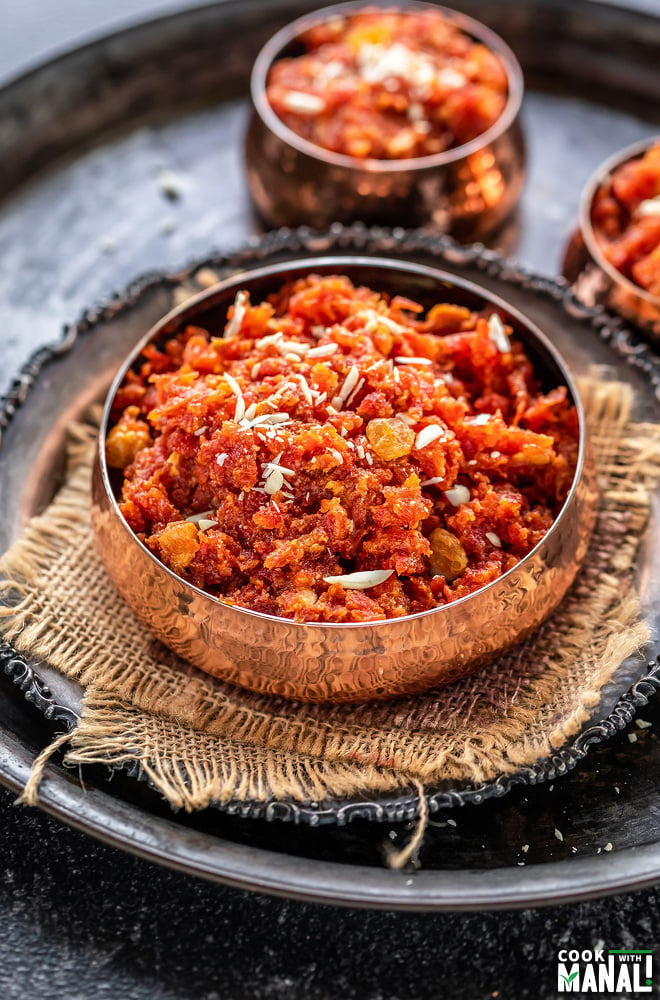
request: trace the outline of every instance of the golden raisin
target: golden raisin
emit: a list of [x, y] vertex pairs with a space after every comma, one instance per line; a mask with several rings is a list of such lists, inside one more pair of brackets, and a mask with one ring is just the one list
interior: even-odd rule
[[138, 452], [151, 444], [150, 430], [146, 422], [137, 418], [140, 411], [137, 406], [127, 406], [116, 425], [109, 431], [106, 441], [106, 456], [108, 464], [115, 468], [125, 468], [133, 462]]
[[453, 581], [464, 572], [468, 564], [468, 557], [459, 539], [453, 534], [442, 528], [436, 528], [429, 537], [431, 552], [429, 559], [430, 568], [435, 574], [444, 576], [448, 582]]
[[552, 460], [552, 451], [548, 448], [543, 448], [533, 442], [522, 445], [522, 449], [514, 453], [511, 457], [510, 461], [512, 466], [523, 465], [541, 466], [549, 464]]
[[172, 523], [166, 526], [156, 538], [162, 560], [176, 573], [180, 573], [188, 567], [194, 559], [199, 548], [198, 529], [193, 523], [184, 521]]
[[442, 331], [444, 332], [461, 330], [470, 320], [472, 315], [469, 309], [454, 304], [446, 303], [434, 305], [429, 311], [427, 318], [427, 326], [434, 331]]
[[411, 452], [415, 438], [414, 431], [399, 419], [395, 418], [376, 418], [368, 422], [366, 429], [366, 436], [373, 450], [377, 457], [386, 461], [390, 461], [407, 455]]

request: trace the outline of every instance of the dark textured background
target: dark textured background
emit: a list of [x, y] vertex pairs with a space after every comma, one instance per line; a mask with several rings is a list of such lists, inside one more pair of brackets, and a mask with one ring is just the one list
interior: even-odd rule
[[[394, 1000], [434, 998], [540, 1000], [556, 996], [556, 950], [561, 947], [653, 947], [660, 944], [658, 902], [653, 890], [588, 903], [514, 913], [417, 915], [337, 909], [284, 901], [227, 889], [159, 868], [99, 844], [36, 811], [14, 807], [11, 793], [0, 789], [0, 1000], [66, 1000], [192, 998], [211, 1000], [259, 998]], [[52, 55], [99, 33], [193, 3], [151, 0], [0, 0], [0, 82]], [[660, 12], [660, 0], [636, 0], [636, 5]]]
[[97, 1000], [108, 996], [120, 1000], [211, 1000], [267, 998], [298, 1000], [488, 1000], [544, 1000], [555, 996], [556, 950], [563, 946], [586, 948], [595, 946], [649, 947], [658, 934], [658, 901], [654, 890], [588, 903], [514, 913], [415, 915], [373, 911], [347, 910], [283, 901], [223, 888], [156, 867], [96, 843], [37, 812], [14, 807], [10, 793], [0, 790], [0, 995], [6, 1000]]

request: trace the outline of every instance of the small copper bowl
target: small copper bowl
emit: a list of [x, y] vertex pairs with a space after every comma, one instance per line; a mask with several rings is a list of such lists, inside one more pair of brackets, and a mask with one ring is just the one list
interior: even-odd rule
[[660, 297], [650, 293], [627, 278], [607, 261], [600, 250], [591, 221], [591, 211], [594, 198], [599, 187], [615, 169], [632, 160], [639, 158], [650, 148], [660, 143], [660, 136], [655, 136], [629, 146], [618, 152], [599, 166], [589, 179], [583, 190], [580, 202], [578, 227], [570, 239], [565, 251], [562, 269], [563, 276], [571, 283], [576, 294], [586, 305], [595, 306], [601, 305], [617, 313], [638, 327], [655, 346], [660, 345]]
[[363, 10], [369, 3], [349, 3], [326, 8], [292, 22], [274, 35], [257, 56], [251, 79], [252, 116], [246, 139], [247, 182], [255, 205], [264, 222], [273, 227], [305, 225], [326, 229], [331, 223], [359, 221], [384, 225], [425, 226], [467, 242], [485, 239], [509, 216], [521, 197], [525, 175], [525, 148], [519, 114], [524, 90], [522, 72], [516, 58], [501, 38], [481, 23], [444, 7], [403, 1], [388, 5], [401, 12], [421, 10], [440, 12], [465, 33], [487, 46], [502, 62], [509, 80], [509, 96], [503, 113], [490, 129], [464, 145], [428, 156], [397, 160], [359, 159], [326, 150], [300, 137], [283, 123], [270, 106], [266, 96], [266, 84], [270, 68], [277, 59], [296, 52], [296, 42], [302, 32], [321, 22]]
[[[251, 690], [313, 702], [357, 702], [422, 691], [462, 676], [529, 634], [555, 609], [575, 576], [587, 548], [596, 510], [595, 476], [586, 441], [584, 416], [578, 395], [562, 359], [541, 332], [499, 298], [445, 272], [417, 264], [371, 258], [341, 256], [316, 258], [276, 264], [232, 276], [171, 312], [142, 338], [123, 366], [109, 391], [100, 432], [100, 447], [94, 470], [92, 518], [99, 550], [113, 583], [141, 622], [165, 644], [206, 672]], [[542, 541], [513, 569], [472, 595], [436, 609], [396, 619], [367, 623], [301, 623], [231, 606], [193, 586], [166, 568], [136, 537], [120, 514], [116, 498], [117, 477], [106, 465], [104, 444], [108, 429], [112, 402], [119, 386], [147, 343], [173, 334], [190, 323], [213, 329], [221, 328], [238, 289], [248, 289], [254, 303], [280, 288], [284, 281], [308, 274], [344, 273], [354, 281], [385, 293], [406, 295], [428, 307], [439, 301], [450, 301], [476, 309], [495, 306], [516, 331], [546, 386], [566, 385], [579, 414], [579, 456], [573, 484], [562, 510]]]

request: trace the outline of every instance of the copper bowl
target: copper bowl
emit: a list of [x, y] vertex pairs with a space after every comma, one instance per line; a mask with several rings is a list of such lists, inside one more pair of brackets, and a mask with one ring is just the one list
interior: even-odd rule
[[[143, 625], [174, 651], [208, 673], [251, 690], [313, 702], [357, 702], [422, 691], [460, 677], [531, 633], [556, 607], [575, 576], [587, 548], [595, 514], [595, 476], [586, 441], [584, 416], [578, 395], [562, 359], [542, 333], [504, 301], [466, 281], [427, 266], [373, 258], [340, 256], [316, 258], [276, 264], [234, 275], [169, 313], [136, 346], [116, 377], [107, 399], [100, 432], [100, 446], [94, 470], [92, 518], [98, 547], [111, 579]], [[253, 303], [278, 289], [284, 281], [311, 273], [342, 273], [381, 292], [406, 295], [429, 307], [439, 301], [452, 301], [473, 309], [496, 306], [525, 344], [536, 371], [548, 387], [565, 384], [579, 414], [579, 457], [573, 484], [562, 510], [542, 541], [513, 569], [472, 595], [436, 609], [396, 619], [366, 623], [301, 623], [232, 606], [193, 586], [166, 568], [135, 536], [120, 513], [116, 498], [117, 478], [106, 465], [104, 445], [114, 394], [147, 343], [173, 334], [189, 323], [221, 329], [238, 289], [249, 289]]]
[[588, 180], [581, 194], [578, 227], [571, 237], [565, 251], [562, 269], [563, 276], [571, 283], [578, 298], [589, 306], [603, 306], [617, 313], [637, 326], [656, 346], [660, 344], [660, 297], [650, 293], [627, 278], [605, 259], [599, 247], [591, 221], [591, 211], [594, 198], [599, 187], [616, 168], [643, 155], [650, 147], [660, 144], [660, 136], [655, 136], [629, 146], [618, 152], [599, 166]]
[[251, 78], [252, 116], [246, 139], [247, 182], [257, 210], [265, 222], [274, 227], [305, 225], [326, 229], [331, 223], [359, 221], [387, 225], [426, 226], [468, 242], [485, 239], [509, 216], [521, 196], [525, 174], [525, 152], [520, 113], [523, 91], [522, 71], [513, 53], [497, 34], [472, 18], [433, 4], [399, 2], [388, 5], [399, 11], [430, 10], [444, 14], [462, 31], [486, 45], [501, 59], [509, 80], [509, 97], [503, 113], [491, 128], [468, 143], [435, 155], [399, 160], [358, 159], [324, 149], [298, 136], [274, 113], [266, 97], [266, 82], [271, 65], [278, 59], [296, 51], [296, 41], [302, 32], [322, 21], [362, 10], [369, 4], [359, 2], [329, 7], [291, 22], [268, 41], [256, 59]]

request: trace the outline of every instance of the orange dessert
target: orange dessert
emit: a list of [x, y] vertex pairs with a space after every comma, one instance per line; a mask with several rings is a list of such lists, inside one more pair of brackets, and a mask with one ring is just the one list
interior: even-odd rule
[[427, 156], [461, 146], [488, 130], [502, 114], [508, 98], [508, 81], [505, 67], [494, 53], [458, 28], [441, 11], [386, 11], [368, 8], [358, 13], [333, 18], [306, 31], [300, 40], [306, 49], [302, 55], [277, 60], [268, 76], [267, 97], [276, 115], [296, 134], [324, 149], [359, 159], [401, 159]]
[[604, 258], [625, 277], [653, 295], [660, 296], [660, 143], [646, 151], [642, 156], [624, 163], [612, 172], [596, 191], [591, 208], [591, 223], [598, 246]]
[[342, 276], [309, 276], [285, 286], [266, 302], [251, 304], [246, 292], [238, 292], [224, 331], [188, 326], [183, 333], [147, 347], [117, 393], [106, 448], [108, 464], [123, 471], [120, 511], [140, 540], [176, 574], [227, 603], [307, 623], [376, 621], [425, 611], [470, 594], [515, 566], [544, 536], [563, 505], [573, 480], [578, 448], [578, 420], [563, 385], [543, 392], [523, 348], [496, 310], [483, 315], [454, 304], [436, 304], [426, 314], [418, 303], [399, 296], [389, 299]]

